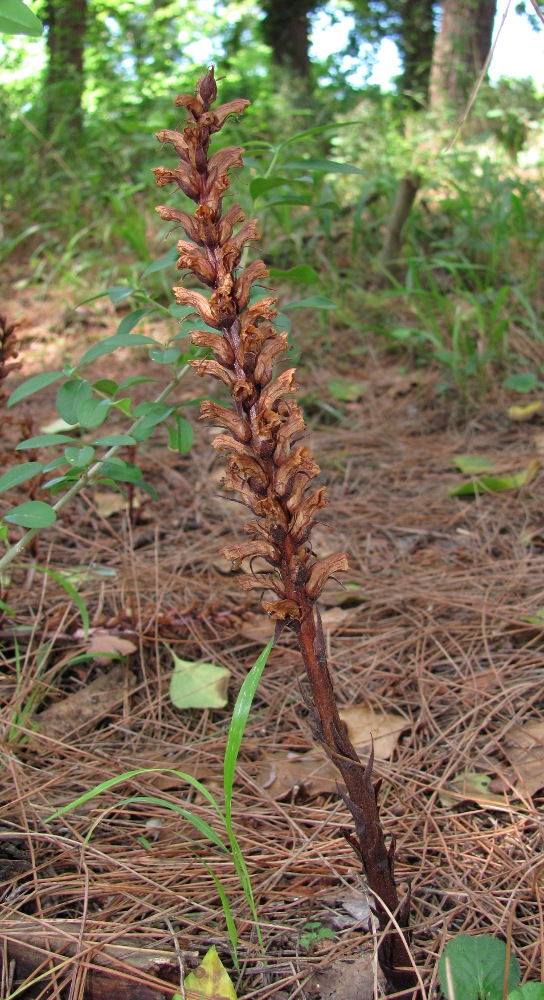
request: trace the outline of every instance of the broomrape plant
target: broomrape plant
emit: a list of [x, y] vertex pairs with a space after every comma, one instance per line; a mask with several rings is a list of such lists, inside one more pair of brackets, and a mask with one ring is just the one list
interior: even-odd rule
[[243, 589], [262, 591], [262, 608], [274, 622], [276, 639], [286, 627], [295, 634], [305, 664], [309, 693], [304, 694], [312, 733], [338, 768], [347, 790], [341, 793], [355, 823], [355, 833], [344, 831], [361, 862], [380, 922], [379, 961], [391, 990], [406, 1000], [421, 996], [403, 931], [408, 930], [410, 894], [400, 904], [394, 877], [394, 840], [387, 849], [376, 800], [380, 784], [372, 784], [373, 755], [362, 765], [339, 716], [328, 666], [322, 627], [316, 603], [328, 578], [348, 568], [347, 553], [339, 553], [320, 560], [312, 553], [311, 534], [317, 513], [328, 503], [325, 489], [314, 484], [320, 469], [304, 439], [306, 430], [301, 411], [293, 397], [298, 388], [292, 367], [275, 376], [273, 365], [286, 357], [287, 334], [275, 328], [276, 301], [273, 297], [252, 298], [252, 289], [269, 276], [264, 262], [258, 259], [241, 268], [245, 249], [259, 238], [256, 220], [247, 221], [238, 203], [223, 211], [223, 198], [230, 185], [229, 171], [242, 165], [242, 149], [233, 146], [209, 153], [211, 137], [219, 132], [230, 115], [242, 113], [250, 102], [241, 98], [213, 108], [218, 93], [212, 69], [198, 81], [196, 95], [180, 94], [173, 103], [189, 112], [184, 130], [161, 130], [156, 137], [173, 148], [180, 160], [175, 170], [161, 166], [153, 169], [159, 186], [176, 185], [197, 207], [194, 213], [162, 205], [156, 209], [163, 220], [181, 225], [188, 239], [178, 241], [178, 267], [212, 290], [210, 297], [182, 285], [173, 289], [178, 304], [195, 309], [206, 328], [191, 331], [192, 345], [210, 350], [212, 356], [188, 361], [198, 375], [217, 379], [227, 387], [233, 399], [233, 409], [208, 400], [201, 404], [201, 418], [223, 428], [212, 444], [227, 455], [226, 487], [235, 492], [255, 517], [244, 527], [248, 539], [228, 545], [221, 552], [237, 566], [246, 558], [262, 557], [270, 566], [270, 572], [249, 573], [242, 578]]

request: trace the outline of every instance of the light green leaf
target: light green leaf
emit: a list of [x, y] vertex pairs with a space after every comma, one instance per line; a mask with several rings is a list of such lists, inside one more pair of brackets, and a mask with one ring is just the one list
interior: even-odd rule
[[[504, 974], [506, 962], [506, 945], [503, 941], [490, 935], [472, 936], [460, 933], [448, 943], [439, 961], [439, 975], [441, 988], [447, 1000], [502, 1000]], [[507, 988], [511, 990], [516, 987], [520, 977], [520, 968], [515, 956], [510, 956]], [[447, 972], [446, 962], [450, 968]]]
[[12, 469], [0, 477], [0, 492], [6, 491], [32, 478], [43, 470], [43, 463], [35, 461], [23, 463]]
[[232, 982], [218, 955], [215, 944], [207, 952], [199, 967], [194, 971], [189, 973], [184, 980], [184, 989], [193, 991], [198, 994], [201, 1000], [237, 1000], [237, 995]]
[[39, 501], [28, 501], [11, 509], [4, 516], [4, 520], [17, 525], [27, 528], [43, 528], [52, 525], [56, 519], [56, 513], [50, 506], [43, 502]]
[[312, 296], [307, 298], [293, 301], [282, 306], [284, 311], [300, 308], [325, 309], [337, 309], [337, 304], [331, 300], [322, 296]]
[[244, 680], [236, 700], [230, 725], [225, 753], [223, 769], [224, 780], [225, 810], [228, 826], [230, 823], [235, 769], [242, 740], [253, 699], [275, 639], [271, 638], [268, 644], [261, 653]]
[[308, 265], [298, 265], [287, 270], [271, 268], [269, 272], [271, 277], [289, 281], [308, 285], [318, 283], [319, 277], [314, 268]]
[[497, 492], [510, 489], [518, 489], [528, 484], [535, 476], [540, 468], [539, 460], [533, 460], [527, 468], [516, 474], [503, 476], [482, 475], [475, 479], [450, 488], [448, 492], [450, 496], [475, 496], [481, 493], [490, 492]]
[[328, 380], [327, 388], [330, 395], [335, 399], [345, 402], [353, 402], [359, 400], [362, 396], [364, 392], [364, 387], [361, 383], [349, 381], [339, 377]]
[[172, 703], [178, 708], [224, 708], [228, 700], [227, 689], [230, 672], [227, 668], [217, 666], [210, 663], [196, 663], [181, 659], [171, 650], [174, 663], [174, 672], [171, 679], [170, 688], [170, 695]]
[[453, 457], [452, 462], [462, 473], [468, 475], [493, 471], [494, 464], [492, 460], [486, 456], [476, 455], [461, 455]]
[[64, 372], [43, 372], [26, 380], [14, 390], [6, 404], [8, 408], [12, 406], [38, 391], [57, 381], [63, 377]]
[[0, 33], [14, 35], [24, 35], [32, 37], [40, 37], [43, 32], [43, 26], [41, 22], [37, 17], [23, 2], [23, 0], [2, 0], [0, 16]]

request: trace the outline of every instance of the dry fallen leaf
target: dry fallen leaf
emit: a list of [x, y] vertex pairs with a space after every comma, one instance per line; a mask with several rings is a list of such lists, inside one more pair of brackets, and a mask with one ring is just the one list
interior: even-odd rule
[[514, 727], [509, 731], [506, 746], [506, 751], [519, 779], [514, 786], [522, 794], [531, 796], [544, 787], [544, 720], [532, 720], [521, 727]]
[[[338, 770], [320, 749], [304, 754], [282, 752], [269, 754], [259, 762], [257, 780], [263, 789], [276, 800], [286, 797], [296, 788], [303, 787], [307, 795], [315, 796], [333, 791], [338, 780]], [[374, 740], [375, 759], [389, 759], [397, 745], [400, 734], [407, 724], [403, 717], [390, 713], [379, 713], [363, 705], [356, 705], [339, 711], [341, 719], [347, 724], [349, 737], [357, 749], [364, 754], [369, 752], [372, 736]]]
[[65, 738], [71, 732], [85, 728], [94, 728], [104, 715], [109, 713], [115, 707], [124, 701], [126, 695], [135, 685], [136, 681], [134, 676], [126, 671], [123, 666], [117, 665], [77, 692], [68, 696], [43, 711], [35, 717], [40, 733], [50, 738], [59, 739]]
[[[339, 959], [331, 963], [327, 969], [316, 973], [308, 985], [309, 991], [314, 998], [318, 996], [323, 1000], [374, 1000], [375, 994], [375, 976], [372, 953], [368, 953], [354, 959]], [[378, 972], [377, 976], [378, 982], [382, 987], [385, 985], [382, 973]]]
[[475, 772], [463, 772], [445, 784], [439, 795], [439, 800], [444, 807], [450, 808], [456, 806], [465, 801], [471, 801], [484, 808], [503, 811], [508, 811], [510, 807], [504, 795], [493, 794], [489, 789], [491, 778], [487, 775]]
[[340, 718], [346, 723], [350, 740], [357, 749], [363, 751], [368, 751], [373, 741], [375, 758], [385, 760], [391, 757], [397, 745], [402, 731], [409, 727], [405, 718], [397, 714], [385, 712], [377, 712], [363, 704], [358, 704], [339, 711]]
[[127, 656], [136, 651], [137, 647], [133, 642], [118, 635], [110, 633], [93, 631], [90, 637], [87, 649], [87, 652], [93, 655], [102, 663], [107, 663], [114, 657]]

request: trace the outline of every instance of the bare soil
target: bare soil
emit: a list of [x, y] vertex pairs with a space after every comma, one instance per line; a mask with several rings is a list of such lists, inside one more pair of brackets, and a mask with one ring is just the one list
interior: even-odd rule
[[[0, 939], [4, 944], [3, 997], [28, 976], [32, 996], [97, 997], [88, 984], [109, 953], [109, 995], [151, 998], [180, 993], [180, 979], [214, 943], [233, 978], [239, 998], [373, 997], [379, 987], [345, 972], [373, 948], [363, 876], [341, 829], [351, 823], [329, 768], [312, 744], [300, 690], [304, 672], [291, 636], [284, 634], [270, 656], [251, 712], [236, 774], [234, 824], [251, 876], [266, 951], [261, 955], [249, 909], [228, 853], [217, 850], [191, 823], [159, 802], [185, 806], [224, 835], [212, 805], [168, 768], [194, 775], [221, 801], [223, 756], [233, 702], [247, 671], [272, 633], [255, 594], [240, 590], [240, 573], [218, 555], [222, 546], [242, 534], [245, 510], [220, 489], [222, 459], [210, 447], [210, 431], [196, 422], [197, 409], [187, 409], [196, 429], [196, 444], [187, 456], [167, 450], [162, 432], [140, 447], [135, 458], [159, 494], [158, 503], [135, 491], [140, 505], [110, 513], [98, 486], [76, 500], [9, 573], [2, 595], [16, 614], [2, 618], [0, 676]], [[524, 488], [459, 499], [447, 490], [463, 478], [451, 461], [458, 455], [487, 455], [501, 473], [518, 472], [544, 453], [542, 424], [509, 421], [506, 400], [497, 394], [462, 419], [451, 399], [435, 391], [442, 375], [424, 367], [405, 370], [396, 356], [347, 354], [360, 335], [330, 331], [326, 341], [306, 339], [299, 382], [318, 399], [328, 399], [327, 382], [337, 374], [364, 385], [358, 402], [334, 403], [345, 419], [326, 425], [320, 408], [309, 406], [312, 442], [331, 501], [314, 536], [318, 556], [346, 548], [351, 558], [345, 581], [328, 584], [322, 609], [337, 697], [342, 708], [371, 709], [373, 733], [381, 726], [394, 737], [375, 764], [385, 833], [396, 838], [398, 882], [413, 892], [413, 955], [431, 997], [437, 957], [453, 933], [492, 933], [509, 939], [526, 978], [540, 979], [543, 943], [542, 882], [544, 755], [543, 641], [544, 501], [542, 474]], [[72, 317], [69, 296], [52, 292], [42, 302], [26, 289], [8, 304], [10, 319], [19, 320], [24, 376], [77, 357], [89, 343], [115, 330], [119, 318], [103, 300]], [[173, 653], [186, 660], [210, 662], [230, 669], [229, 704], [224, 710], [177, 710], [169, 698]], [[55, 418], [54, 387], [7, 412], [1, 447], [3, 464], [13, 464], [13, 445]], [[133, 652], [109, 663], [93, 654], [74, 603], [43, 566], [68, 575], [88, 608], [92, 634], [132, 642]], [[95, 372], [119, 379], [136, 372], [157, 375], [143, 351], [105, 358]], [[50, 823], [49, 815], [99, 783], [139, 768], [154, 769], [128, 779]], [[240, 975], [233, 967], [223, 911], [213, 872], [227, 894], [239, 934]], [[120, 944], [156, 954], [141, 974], [111, 947]], [[181, 399], [205, 395], [213, 386], [188, 377]], [[21, 949], [34, 941], [41, 966], [24, 966]], [[26, 497], [22, 489], [0, 496], [0, 512]], [[320, 976], [332, 970], [337, 992]], [[173, 965], [158, 958], [165, 951], [177, 957]]]

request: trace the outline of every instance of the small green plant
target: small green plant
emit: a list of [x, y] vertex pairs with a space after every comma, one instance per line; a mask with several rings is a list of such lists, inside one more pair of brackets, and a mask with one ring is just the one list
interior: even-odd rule
[[337, 936], [331, 929], [323, 925], [319, 920], [305, 922], [302, 928], [299, 937], [299, 945], [301, 949], [309, 952], [313, 951], [318, 942], [323, 939], [333, 939]]
[[528, 982], [520, 986], [520, 967], [515, 957], [508, 953], [505, 942], [490, 935], [472, 936], [460, 933], [448, 943], [439, 961], [439, 975], [441, 988], [447, 1000], [544, 1000], [544, 983]]
[[[271, 639], [247, 675], [239, 691], [229, 728], [223, 764], [223, 781], [224, 801], [223, 808], [203, 784], [191, 775], [170, 768], [141, 768], [125, 772], [100, 784], [54, 812], [47, 819], [48, 823], [96, 797], [110, 788], [115, 787], [132, 778], [158, 772], [175, 774], [199, 792], [213, 808], [227, 836], [226, 843], [213, 827], [184, 806], [153, 796], [133, 796], [119, 801], [113, 808], [132, 803], [156, 805], [172, 810], [192, 823], [195, 829], [223, 853], [229, 851], [253, 917], [260, 948], [264, 950], [262, 936], [250, 878], [244, 856], [233, 827], [233, 794], [235, 770], [241, 744], [253, 699], [273, 644]], [[226, 893], [220, 881], [210, 867], [205, 865], [215, 882], [221, 901], [235, 965], [239, 969], [237, 928]], [[89, 831], [86, 838], [88, 843], [96, 824]]]

